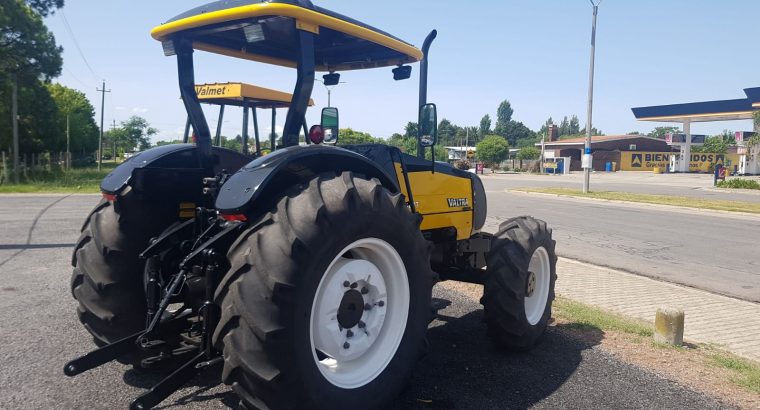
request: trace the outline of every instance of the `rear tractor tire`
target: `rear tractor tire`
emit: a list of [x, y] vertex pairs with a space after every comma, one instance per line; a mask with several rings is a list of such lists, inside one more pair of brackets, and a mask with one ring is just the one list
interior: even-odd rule
[[146, 314], [146, 304], [143, 281], [144, 262], [138, 256], [148, 246], [149, 240], [172, 222], [156, 208], [149, 207], [147, 203], [132, 192], [128, 192], [113, 202], [102, 200], [93, 210], [84, 223], [72, 257], [73, 272], [71, 282], [72, 295], [79, 302], [77, 313], [80, 321], [92, 335], [96, 344], [102, 345], [114, 342], [133, 334], [145, 328]]
[[423, 347], [430, 312], [432, 277], [429, 262], [430, 247], [419, 231], [419, 218], [409, 212], [402, 195], [392, 193], [376, 181], [345, 172], [317, 177], [283, 197], [272, 211], [254, 223], [233, 245], [228, 254], [231, 268], [219, 288], [216, 299], [222, 308], [222, 318], [213, 338], [224, 353], [223, 382], [230, 384], [247, 408], [287, 409], [387, 408], [407, 383]]
[[491, 250], [486, 258], [487, 266], [487, 277], [481, 302], [484, 307], [484, 317], [489, 335], [497, 347], [514, 350], [528, 350], [541, 340], [551, 316], [552, 303], [555, 297], [556, 265], [555, 242], [552, 238], [552, 232], [545, 222], [531, 217], [518, 217], [504, 222], [493, 238]]

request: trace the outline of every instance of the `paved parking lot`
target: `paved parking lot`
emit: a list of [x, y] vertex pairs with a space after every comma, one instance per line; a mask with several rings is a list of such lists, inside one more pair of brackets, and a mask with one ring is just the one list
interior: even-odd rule
[[[75, 303], [68, 290], [70, 252], [83, 217], [97, 200], [96, 196], [60, 196], [0, 196], [0, 275], [6, 279], [0, 291], [0, 324], [0, 355], [3, 359], [3, 369], [0, 373], [0, 408], [87, 408], [100, 409], [125, 408], [131, 399], [157, 381], [157, 376], [141, 374], [115, 362], [72, 379], [62, 376], [62, 366], [66, 361], [91, 349], [91, 339], [75, 318]], [[429, 353], [417, 367], [411, 386], [398, 401], [397, 408], [622, 408], [722, 408], [727, 406], [711, 398], [616, 359], [591, 341], [582, 342], [570, 337], [562, 327], [551, 327], [543, 344], [530, 353], [513, 355], [495, 352], [487, 341], [481, 319], [482, 312], [476, 300], [447, 289], [436, 288], [436, 304], [444, 308], [431, 326], [429, 337], [431, 344]], [[227, 387], [215, 384], [213, 375], [198, 379], [165, 402], [171, 407], [182, 404], [189, 408], [226, 408], [236, 405], [236, 400]]]

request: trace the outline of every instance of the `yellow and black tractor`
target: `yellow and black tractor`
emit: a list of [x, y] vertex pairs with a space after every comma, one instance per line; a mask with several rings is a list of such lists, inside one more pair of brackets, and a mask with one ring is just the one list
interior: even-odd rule
[[[555, 243], [545, 222], [523, 216], [504, 222], [495, 235], [481, 232], [486, 220], [486, 193], [478, 176], [424, 156], [437, 142], [437, 107], [426, 100], [429, 51], [437, 32], [430, 32], [420, 49], [373, 27], [312, 4], [309, 0], [225, 0], [192, 9], [153, 29], [152, 36], [162, 44], [164, 53], [177, 59], [180, 91], [195, 142], [162, 146], [134, 155], [102, 181], [103, 199], [86, 219], [73, 256], [72, 292], [78, 303], [79, 319], [101, 347], [64, 365], [64, 373], [70, 377], [116, 359], [149, 370], [171, 370], [168, 376], [130, 404], [135, 410], [154, 407], [200, 372], [221, 366], [221, 381], [232, 386], [244, 407], [276, 409], [313, 408], [387, 408], [404, 387], [425, 345], [426, 328], [434, 316], [430, 297], [436, 281], [455, 280], [484, 284], [484, 316], [488, 332], [497, 346], [519, 350], [531, 347], [542, 337], [550, 317], [556, 277]], [[414, 63], [419, 63], [419, 103], [409, 104], [418, 108], [418, 148], [415, 156], [383, 144], [340, 145], [338, 108], [323, 108], [320, 124], [307, 127], [305, 118], [317, 72], [324, 72], [325, 85], [338, 84], [341, 73], [392, 66], [393, 80], [409, 79]], [[248, 108], [279, 102], [289, 108], [281, 138], [268, 141], [271, 153], [263, 156], [257, 132], [254, 152], [249, 153], [247, 139], [242, 154], [215, 146], [201, 105], [213, 94], [238, 100], [248, 116]], [[256, 102], [242, 91], [231, 98], [221, 85], [195, 86], [193, 53], [197, 50], [296, 69], [293, 95], [267, 93]], [[300, 129], [307, 130], [304, 143], [299, 143]]]

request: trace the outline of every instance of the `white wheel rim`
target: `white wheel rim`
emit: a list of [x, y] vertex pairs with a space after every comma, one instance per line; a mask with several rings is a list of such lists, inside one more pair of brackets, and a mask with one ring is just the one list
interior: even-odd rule
[[[366, 238], [357, 241], [344, 248], [329, 265], [317, 288], [310, 316], [310, 340], [313, 357], [320, 372], [333, 385], [348, 389], [358, 388], [374, 380], [386, 368], [398, 349], [406, 327], [410, 302], [408, 278], [404, 263], [397, 251], [385, 241], [375, 238]], [[350, 308], [354, 304], [343, 300], [355, 300], [346, 296], [352, 289], [361, 293], [361, 300], [371, 308], [361, 311], [361, 321], [349, 329], [339, 326], [339, 312], [345, 317], [354, 318], [360, 314], [352, 309], [341, 309], [341, 303]], [[343, 257], [350, 251], [352, 258]], [[318, 356], [317, 350], [324, 354]], [[354, 298], [358, 295], [351, 291]]]
[[540, 321], [544, 314], [548, 298], [550, 283], [551, 270], [548, 252], [544, 247], [538, 247], [531, 257], [528, 270], [528, 282], [526, 285], [526, 295], [524, 299], [524, 304], [527, 321], [532, 325], [536, 325]]

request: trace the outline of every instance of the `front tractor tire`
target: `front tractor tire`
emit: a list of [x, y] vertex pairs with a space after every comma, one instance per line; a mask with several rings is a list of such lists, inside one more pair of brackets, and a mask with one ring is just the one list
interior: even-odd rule
[[231, 268], [217, 291], [217, 301], [222, 309], [222, 318], [213, 338], [224, 354], [223, 382], [231, 385], [247, 408], [287, 409], [302, 408], [386, 408], [406, 385], [423, 347], [430, 309], [433, 274], [429, 264], [430, 247], [419, 231], [419, 218], [408, 210], [402, 195], [391, 193], [376, 180], [345, 172], [319, 176], [281, 198], [274, 209], [254, 223], [233, 245], [228, 254]]
[[517, 217], [502, 223], [498, 232], [494, 235], [491, 250], [486, 258], [487, 268], [487, 277], [481, 302], [484, 307], [484, 320], [487, 326], [489, 335], [497, 347], [507, 349], [520, 351], [529, 349], [539, 342], [545, 331], [551, 315], [552, 303], [555, 297], [556, 265], [555, 242], [552, 238], [552, 232], [545, 222], [531, 217]]
[[77, 310], [79, 320], [92, 335], [97, 345], [112, 343], [133, 334], [145, 328], [146, 304], [143, 281], [144, 262], [138, 256], [148, 245], [149, 240], [171, 222], [162, 216], [159, 208], [149, 207], [146, 201], [129, 191], [114, 202], [102, 200], [92, 211], [84, 223], [72, 257], [73, 272], [71, 282], [72, 295], [79, 303]]

